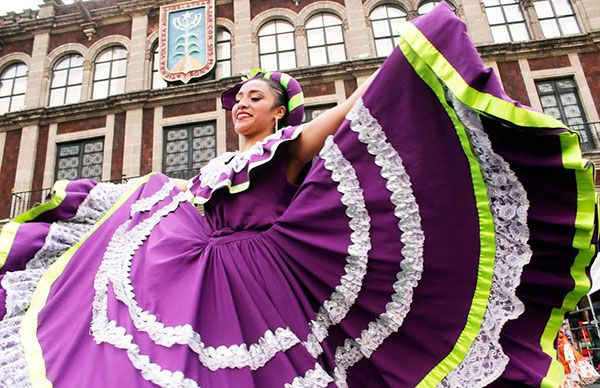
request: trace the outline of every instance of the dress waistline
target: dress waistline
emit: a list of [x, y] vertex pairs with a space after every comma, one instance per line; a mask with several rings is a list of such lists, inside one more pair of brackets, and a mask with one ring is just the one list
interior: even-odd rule
[[210, 244], [221, 244], [236, 241], [248, 239], [255, 236], [264, 233], [260, 230], [253, 230], [235, 231], [228, 228], [225, 228], [220, 230], [214, 231], [210, 236], [208, 242]]

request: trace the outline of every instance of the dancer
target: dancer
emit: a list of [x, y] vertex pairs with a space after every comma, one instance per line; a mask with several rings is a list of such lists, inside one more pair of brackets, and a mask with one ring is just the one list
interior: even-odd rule
[[[0, 386], [110, 387], [114, 386], [257, 387], [355, 387], [559, 385], [563, 372], [553, 345], [565, 311], [571, 310], [590, 285], [585, 273], [593, 256], [596, 233], [593, 170], [581, 157], [577, 135], [555, 120], [506, 97], [492, 71], [484, 68], [461, 23], [444, 2], [434, 12], [401, 27], [399, 44], [370, 83], [359, 89], [348, 102], [301, 127], [302, 95], [297, 82], [283, 73], [255, 74], [223, 95], [223, 107], [232, 109], [236, 129], [242, 137], [242, 153], [226, 153], [210, 162], [185, 187], [161, 174], [149, 175], [122, 186], [86, 181], [58, 182], [51, 200], [19, 217], [3, 229], [0, 304], [7, 307], [0, 325]], [[192, 204], [203, 204], [206, 215], [201, 216]]]

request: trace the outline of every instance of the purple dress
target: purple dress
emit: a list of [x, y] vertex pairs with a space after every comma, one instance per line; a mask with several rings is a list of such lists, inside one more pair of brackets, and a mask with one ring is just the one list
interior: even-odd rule
[[[558, 385], [563, 374], [553, 345], [564, 313], [573, 308], [589, 287], [586, 271], [595, 252], [597, 229], [592, 167], [581, 158], [577, 135], [555, 120], [507, 98], [492, 72], [483, 66], [461, 23], [444, 3], [433, 12], [401, 28], [400, 43], [334, 136], [329, 137], [300, 185], [288, 183], [286, 173], [287, 148], [303, 129], [290, 126], [272, 135], [245, 153], [224, 155], [210, 162], [181, 194], [164, 174], [150, 175], [122, 186], [81, 180], [57, 183], [51, 199], [5, 225], [0, 241], [0, 387], [28, 386], [85, 387], [139, 386], [194, 387], [357, 387]], [[203, 204], [206, 215], [201, 216], [193, 204]]]

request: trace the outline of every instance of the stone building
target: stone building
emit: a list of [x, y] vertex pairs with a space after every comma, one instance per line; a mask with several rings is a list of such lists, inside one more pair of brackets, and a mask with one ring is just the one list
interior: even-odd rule
[[[394, 45], [393, 31], [398, 24], [429, 11], [439, 0], [215, 0], [217, 68], [197, 82], [167, 84], [157, 75], [157, 44], [160, 6], [179, 2], [168, 0], [93, 0], [66, 5], [60, 0], [43, 0], [39, 10], [0, 16], [0, 219], [8, 218], [39, 201], [56, 179], [85, 177], [118, 181], [158, 170], [179, 177], [191, 176], [205, 161], [218, 154], [239, 147], [230, 116], [220, 106], [219, 93], [252, 67], [288, 69], [303, 85], [306, 98], [306, 120], [344, 99], [381, 64]], [[486, 64], [496, 71], [510, 96], [561, 119], [580, 132], [588, 158], [595, 159], [600, 137], [600, 0], [451, 0], [457, 15], [463, 19]]]

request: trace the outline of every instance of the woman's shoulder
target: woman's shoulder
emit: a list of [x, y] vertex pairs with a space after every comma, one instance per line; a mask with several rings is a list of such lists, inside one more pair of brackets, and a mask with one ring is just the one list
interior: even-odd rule
[[194, 196], [194, 203], [202, 204], [208, 201], [214, 191], [221, 189], [228, 189], [229, 193], [234, 194], [247, 190], [250, 186], [250, 172], [255, 169], [268, 164], [281, 152], [282, 145], [296, 139], [302, 131], [302, 126], [290, 126], [273, 133], [244, 152], [227, 152], [213, 159], [201, 169], [198, 175], [190, 180], [189, 189]]

